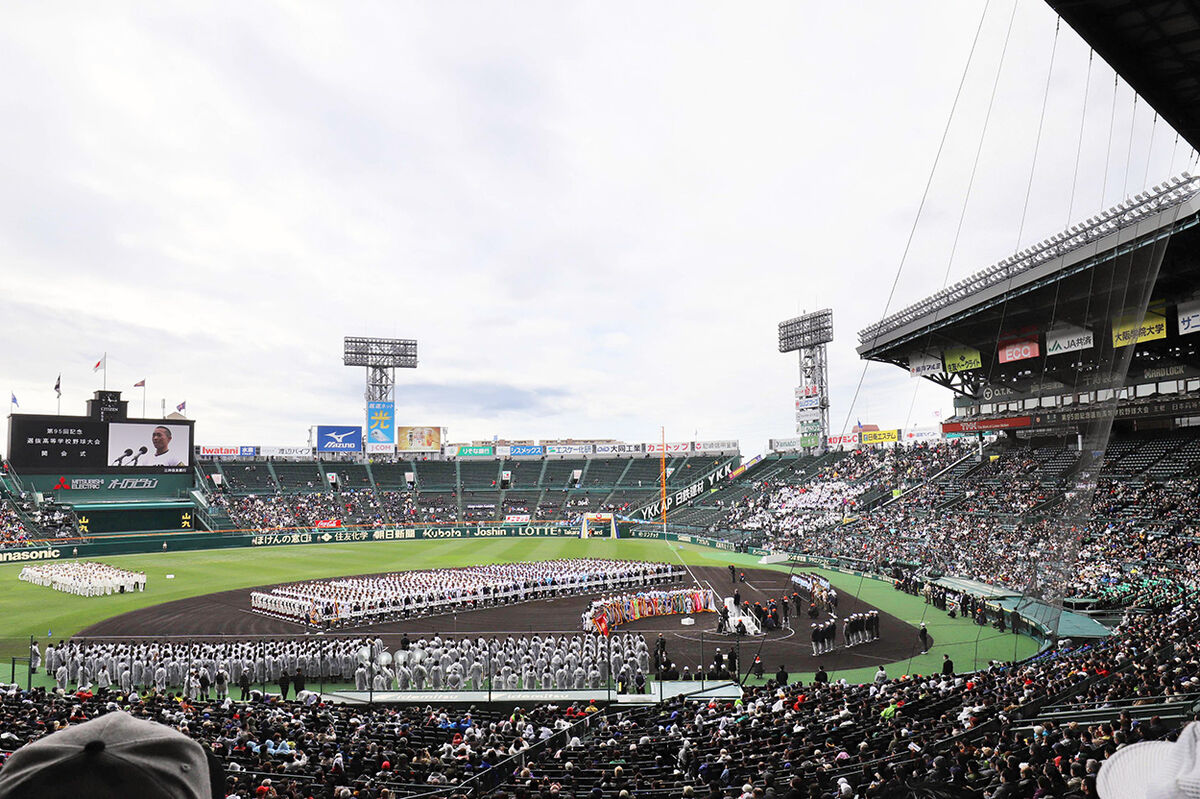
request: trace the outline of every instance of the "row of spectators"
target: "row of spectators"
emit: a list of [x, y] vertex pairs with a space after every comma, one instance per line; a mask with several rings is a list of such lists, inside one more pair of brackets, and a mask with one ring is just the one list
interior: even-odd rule
[[39, 505], [26, 498], [0, 498], [0, 549], [27, 546], [30, 540], [74, 538], [79, 536], [75, 514], [67, 507], [49, 498]]
[[[450, 796], [457, 784], [503, 763], [504, 790], [519, 796], [662, 799], [690, 796], [805, 799], [913, 795], [969, 797], [1092, 797], [1101, 763], [1124, 745], [1170, 737], [1174, 729], [1156, 718], [1140, 722], [1114, 710], [1115, 723], [1060, 725], [1038, 720], [1043, 705], [1087, 709], [1133, 702], [1192, 703], [1200, 692], [1200, 611], [1189, 601], [1129, 617], [1109, 640], [1076, 648], [1049, 651], [1016, 666], [997, 664], [982, 672], [958, 675], [950, 662], [936, 675], [881, 676], [865, 686], [829, 681], [820, 673], [812, 684], [788, 684], [786, 673], [734, 701], [677, 697], [647, 708], [596, 716], [587, 728], [572, 725], [597, 713], [595, 705], [492, 711], [324, 705], [309, 692], [302, 702], [288, 702], [257, 692], [250, 703], [205, 700], [202, 693], [122, 692], [56, 694], [7, 688], [0, 704], [0, 750], [9, 751], [54, 730], [117, 710], [168, 725], [201, 742], [225, 768], [227, 796], [341, 796], [343, 787], [362, 797], [385, 797], [443, 785]], [[541, 741], [551, 743], [517, 764], [504, 759]], [[924, 784], [929, 793], [913, 793], [911, 783]]]

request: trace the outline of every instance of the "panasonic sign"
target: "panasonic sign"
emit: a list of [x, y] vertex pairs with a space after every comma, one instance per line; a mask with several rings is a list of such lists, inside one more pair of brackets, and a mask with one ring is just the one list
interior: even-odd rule
[[0, 551], [0, 562], [9, 562], [38, 560], [55, 559], [59, 558], [61, 554], [59, 549], [43, 549], [41, 550]]

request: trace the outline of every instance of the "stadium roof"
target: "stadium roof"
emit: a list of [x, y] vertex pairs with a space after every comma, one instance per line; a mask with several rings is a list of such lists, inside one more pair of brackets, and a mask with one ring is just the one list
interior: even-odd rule
[[1200, 149], [1200, 4], [1194, 0], [1047, 0], [1048, 5], [1071, 27], [1143, 98], [1194, 148]]
[[[912, 354], [938, 355], [951, 347], [968, 347], [979, 350], [984, 363], [970, 375], [971, 380], [1009, 383], [1029, 370], [1030, 362], [999, 365], [997, 355], [1006, 334], [1070, 322], [1100, 332], [1108, 327], [1112, 311], [1125, 304], [1131, 253], [1151, 252], [1151, 245], [1169, 243], [1151, 297], [1175, 304], [1200, 292], [1200, 178], [1184, 174], [1078, 225], [1074, 225], [1040, 243], [979, 272], [860, 331], [859, 356], [908, 368]], [[980, 386], [965, 385], [966, 374], [948, 375], [939, 370], [928, 378], [968, 395]], [[1060, 357], [1061, 365], [1043, 358], [1038, 364], [1051, 376], [1055, 369], [1078, 370], [1078, 365]], [[1097, 342], [1105, 333], [1096, 332]]]

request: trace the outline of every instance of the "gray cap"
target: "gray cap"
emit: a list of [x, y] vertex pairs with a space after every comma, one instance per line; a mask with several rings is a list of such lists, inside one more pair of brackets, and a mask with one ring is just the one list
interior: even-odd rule
[[117, 711], [78, 725], [73, 725], [24, 746], [11, 755], [0, 770], [0, 799], [31, 796], [48, 799], [85, 796], [97, 799], [180, 797], [187, 799], [208, 799], [214, 795], [209, 764], [205, 750], [199, 743], [167, 726], [137, 719], [127, 713]]

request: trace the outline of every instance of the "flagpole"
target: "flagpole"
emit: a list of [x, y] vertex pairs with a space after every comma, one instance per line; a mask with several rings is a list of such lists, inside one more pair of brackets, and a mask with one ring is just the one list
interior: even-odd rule
[[103, 389], [106, 390], [107, 388], [107, 354], [105, 350], [102, 359], [103, 383]]
[[146, 390], [145, 382], [143, 379], [143, 404], [142, 402], [143, 408], [142, 419], [146, 418]]

